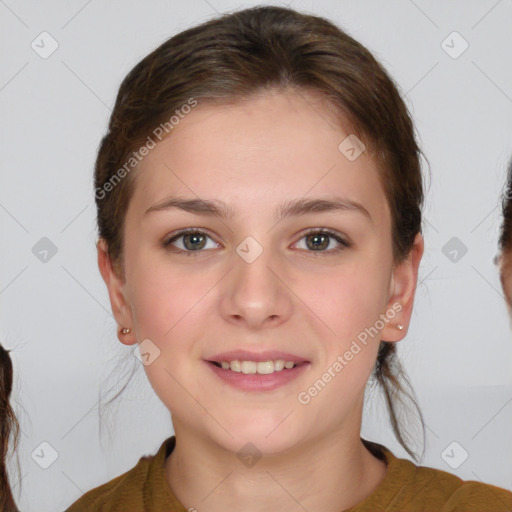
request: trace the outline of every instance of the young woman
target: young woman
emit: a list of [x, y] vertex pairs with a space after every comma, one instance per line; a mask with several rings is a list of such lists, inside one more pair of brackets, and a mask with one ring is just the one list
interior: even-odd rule
[[123, 81], [96, 163], [95, 180], [99, 232], [98, 265], [107, 286], [121, 343], [139, 346], [141, 360], [153, 389], [171, 413], [175, 435], [164, 441], [156, 455], [142, 458], [132, 470], [85, 494], [69, 511], [303, 510], [328, 512], [384, 510], [511, 511], [512, 492], [477, 482], [465, 482], [454, 475], [399, 459], [384, 446], [360, 438], [364, 391], [371, 376], [382, 385], [397, 438], [412, 456], [397, 418], [396, 401], [404, 390], [394, 347], [407, 334], [423, 246], [421, 231], [422, 181], [418, 149], [410, 116], [392, 80], [364, 47], [325, 19], [277, 7], [259, 7], [226, 15], [175, 35], [138, 63]]
[[15, 504], [10, 487], [6, 464], [6, 460], [9, 453], [11, 434], [13, 439], [12, 448], [17, 445], [19, 428], [17, 420], [9, 400], [12, 388], [13, 376], [13, 371], [12, 362], [8, 351], [0, 344], [0, 441], [1, 445], [0, 462], [0, 510], [3, 512], [17, 512], [18, 510]]

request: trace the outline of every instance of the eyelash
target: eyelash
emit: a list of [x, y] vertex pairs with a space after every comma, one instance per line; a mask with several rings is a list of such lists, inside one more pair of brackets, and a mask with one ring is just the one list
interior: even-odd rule
[[[335, 249], [327, 250], [321, 250], [317, 251], [309, 250], [305, 251], [311, 253], [315, 256], [320, 254], [323, 255], [329, 255], [336, 254], [345, 249], [350, 248], [353, 244], [349, 241], [343, 238], [336, 232], [327, 228], [313, 228], [304, 233], [300, 239], [301, 240], [307, 236], [313, 234], [321, 234], [328, 235], [339, 243], [341, 245]], [[171, 246], [172, 243], [188, 234], [199, 234], [204, 235], [213, 240], [207, 233], [197, 228], [186, 228], [188, 229], [181, 230], [168, 239], [163, 242], [163, 247], [179, 254], [185, 254], [189, 256], [195, 255], [206, 251], [203, 248], [196, 251], [184, 250]]]

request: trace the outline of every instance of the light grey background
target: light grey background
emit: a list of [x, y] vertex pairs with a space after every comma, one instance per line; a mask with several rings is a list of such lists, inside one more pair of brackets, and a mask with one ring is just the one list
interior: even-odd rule
[[[86, 491], [133, 467], [141, 455], [153, 453], [172, 430], [169, 413], [153, 394], [141, 366], [126, 393], [103, 418], [101, 433], [98, 412], [99, 396], [124, 375], [115, 369], [128, 352], [128, 366], [138, 362], [118, 340], [106, 290], [97, 268], [95, 246], [96, 236], [92, 172], [97, 146], [104, 131], [121, 80], [140, 59], [171, 35], [220, 13], [258, 3], [221, 0], [157, 1], [0, 1], [2, 64], [0, 69], [1, 151], [0, 219], [2, 238], [0, 285], [1, 342], [12, 351], [16, 374], [14, 398], [22, 429], [19, 451], [20, 474], [13, 462], [10, 468], [21, 510], [39, 512], [62, 510]], [[399, 347], [428, 426], [424, 464], [455, 473], [465, 480], [479, 480], [512, 490], [512, 334], [493, 259], [497, 249], [499, 206], [507, 161], [512, 152], [512, 2], [508, 0], [410, 1], [293, 1], [291, 7], [329, 17], [374, 52], [404, 91], [431, 168], [431, 184], [428, 190], [425, 225], [426, 245], [411, 330]], [[384, 443], [399, 456], [406, 457], [379, 411], [372, 408], [362, 429], [365, 437]], [[44, 263], [31, 250], [45, 236], [53, 242], [58, 251]], [[58, 49], [45, 60], [31, 48], [32, 41], [48, 50], [51, 44], [44, 31], [57, 41]], [[455, 236], [468, 250], [464, 256], [459, 248], [443, 248]], [[448, 465], [459, 461], [464, 449], [470, 455], [456, 470]], [[52, 461], [53, 449], [58, 457], [46, 470], [40, 467]], [[466, 41], [470, 47], [455, 59]]]

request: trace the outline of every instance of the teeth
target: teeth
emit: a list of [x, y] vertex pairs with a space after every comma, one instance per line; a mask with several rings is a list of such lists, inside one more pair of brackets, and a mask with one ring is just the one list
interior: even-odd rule
[[283, 360], [277, 360], [275, 361], [274, 362], [274, 371], [281, 371], [285, 366], [285, 361]]
[[221, 361], [221, 367], [227, 370], [229, 369], [236, 372], [241, 372], [245, 374], [269, 374], [283, 370], [284, 368], [289, 369], [293, 368], [296, 364], [292, 361], [278, 360], [261, 362], [232, 360], [234, 361]]
[[230, 367], [230, 369], [236, 372], [241, 372], [241, 366], [239, 361], [232, 361], [231, 363], [227, 363]]

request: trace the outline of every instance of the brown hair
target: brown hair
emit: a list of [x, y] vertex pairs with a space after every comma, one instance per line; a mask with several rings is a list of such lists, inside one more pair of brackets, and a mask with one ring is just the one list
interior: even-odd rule
[[13, 450], [18, 443], [19, 428], [17, 420], [9, 401], [12, 388], [13, 374], [12, 363], [8, 352], [0, 343], [0, 441], [1, 445], [0, 462], [0, 510], [7, 512], [17, 512], [18, 510], [15, 504], [10, 487], [6, 465], [6, 459], [9, 451], [11, 432], [13, 435]]
[[[155, 132], [155, 128], [168, 120], [170, 116], [193, 98], [201, 104], [205, 102], [223, 104], [243, 99], [262, 91], [310, 91], [318, 93], [328, 100], [331, 107], [363, 143], [378, 165], [384, 190], [391, 210], [394, 261], [400, 262], [410, 253], [416, 235], [421, 231], [421, 213], [423, 190], [420, 160], [421, 152], [417, 144], [412, 120], [394, 82], [366, 48], [328, 20], [285, 8], [267, 6], [247, 9], [222, 16], [181, 32], [167, 40], [143, 59], [130, 71], [121, 84], [106, 134], [100, 144], [95, 169], [95, 183], [99, 236], [107, 241], [109, 254], [117, 272], [123, 277], [123, 231], [125, 214], [134, 189], [136, 173], [129, 173], [125, 165], [134, 151], [144, 145]], [[373, 376], [383, 389], [393, 428], [399, 442], [412, 457], [417, 458], [407, 445], [397, 419], [396, 401], [405, 396], [411, 399], [421, 418], [421, 413], [413, 397], [406, 392], [399, 378], [405, 375], [397, 358], [396, 345], [382, 340]]]
[[508, 288], [505, 286], [505, 282], [512, 274], [512, 158], [508, 164], [507, 179], [502, 200], [502, 213], [503, 217], [499, 241], [499, 246], [501, 263], [500, 268], [500, 277], [503, 288], [508, 304], [512, 306]]

